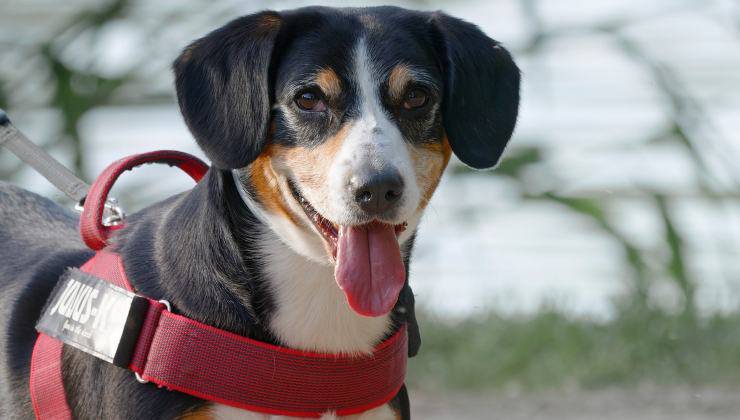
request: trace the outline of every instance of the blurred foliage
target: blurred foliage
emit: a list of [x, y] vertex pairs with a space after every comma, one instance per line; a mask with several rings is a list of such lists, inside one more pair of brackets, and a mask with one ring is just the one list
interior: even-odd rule
[[[685, 239], [674, 215], [674, 198], [663, 193], [647, 190], [635, 190], [648, 202], [652, 202], [663, 229], [661, 249], [645, 249], [620, 231], [610, 213], [611, 201], [602, 196], [593, 197], [567, 196], [558, 191], [557, 176], [547, 169], [547, 150], [539, 147], [513, 148], [507, 151], [504, 160], [490, 176], [504, 177], [516, 184], [524, 199], [554, 202], [590, 221], [597, 229], [620, 245], [625, 265], [631, 268], [630, 292], [614, 303], [615, 317], [604, 323], [581, 318], [572, 318], [554, 309], [545, 308], [531, 317], [500, 316], [494, 312], [453, 323], [428, 316], [422, 322], [424, 343], [419, 357], [411, 364], [413, 386], [430, 389], [445, 387], [468, 389], [478, 388], [533, 389], [570, 387], [587, 388], [644, 383], [666, 384], [671, 383], [740, 385], [740, 315], [736, 313], [698, 317], [695, 294], [697, 280], [687, 267]], [[737, 181], [721, 182], [715, 178], [701, 151], [701, 146], [709, 141], [698, 129], [707, 114], [699, 101], [691, 97], [670, 68], [654, 59], [620, 30], [628, 21], [615, 21], [607, 25], [546, 30], [538, 13], [539, 0], [524, 0], [522, 4], [532, 26], [530, 42], [519, 52], [518, 56], [536, 56], [545, 42], [563, 35], [598, 33], [611, 37], [626, 57], [642, 67], [663, 95], [671, 110], [663, 129], [647, 142], [673, 142], [688, 153], [697, 176], [698, 188], [706, 199], [720, 204], [739, 189]], [[679, 308], [665, 308], [650, 297], [657, 278], [670, 280], [679, 295]], [[542, 170], [556, 180], [534, 192], [527, 174], [534, 170]], [[453, 169], [455, 174], [482, 175], [460, 166]], [[725, 161], [727, 167], [736, 163]]]
[[425, 316], [421, 318], [423, 342], [422, 351], [410, 364], [410, 382], [413, 387], [431, 390], [442, 388], [530, 390], [567, 387], [585, 389], [648, 383], [660, 385], [677, 383], [740, 386], [740, 334], [740, 315], [713, 316], [689, 323], [682, 314], [670, 314], [660, 309], [634, 310], [630, 302], [617, 303], [620, 308], [615, 319], [605, 323], [567, 317], [560, 312], [546, 308], [532, 317], [501, 316], [493, 313], [456, 322]]
[[[662, 223], [664, 232], [662, 249], [644, 249], [619, 230], [610, 213], [610, 200], [604, 196], [582, 197], [564, 195], [558, 191], [558, 176], [547, 165], [548, 150], [542, 147], [519, 147], [513, 145], [496, 170], [486, 174], [496, 177], [504, 177], [514, 182], [525, 200], [537, 200], [557, 203], [589, 220], [604, 234], [621, 246], [625, 265], [631, 268], [632, 275], [629, 299], [633, 302], [632, 308], [638, 307], [641, 313], [648, 311], [651, 304], [652, 278], [669, 278], [680, 295], [682, 316], [692, 320], [696, 315], [695, 289], [696, 280], [687, 268], [683, 234], [672, 212], [673, 198], [663, 193], [635, 188], [634, 193], [641, 194], [646, 201], [654, 203], [655, 211]], [[734, 200], [740, 184], [737, 180], [722, 182], [714, 177], [699, 146], [709, 142], [705, 134], [700, 134], [701, 122], [708, 120], [701, 102], [692, 96], [670, 67], [653, 58], [641, 45], [624, 34], [622, 29], [636, 22], [631, 18], [619, 18], [605, 24], [569, 27], [560, 25], [555, 29], [546, 28], [540, 15], [540, 0], [522, 0], [522, 8], [530, 25], [530, 41], [516, 53], [517, 57], [537, 57], [546, 43], [563, 36], [582, 35], [604, 35], [612, 39], [624, 55], [644, 70], [669, 105], [671, 111], [662, 131], [654, 134], [646, 143], [672, 142], [687, 152], [697, 176], [696, 181], [705, 198], [718, 202], [728, 198]], [[540, 170], [548, 174], [547, 180], [534, 192], [531, 179], [526, 176], [531, 170]], [[453, 168], [453, 174], [482, 174], [462, 166]], [[729, 168], [736, 163], [725, 160], [723, 164]], [[658, 257], [665, 252], [670, 256], [667, 260]], [[690, 7], [700, 7], [699, 3], [688, 3]], [[676, 7], [687, 7], [684, 3]]]

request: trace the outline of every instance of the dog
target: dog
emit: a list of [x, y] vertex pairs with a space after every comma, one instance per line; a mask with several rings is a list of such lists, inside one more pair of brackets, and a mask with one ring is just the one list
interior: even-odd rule
[[[299, 349], [333, 353], [366, 353], [405, 322], [409, 325], [409, 355], [415, 355], [421, 342], [407, 273], [418, 223], [453, 153], [466, 165], [479, 169], [495, 167], [513, 132], [518, 113], [520, 72], [508, 52], [474, 25], [440, 12], [421, 12], [392, 7], [345, 9], [312, 7], [280, 12], [266, 11], [238, 18], [187, 46], [173, 64], [178, 103], [187, 126], [213, 166], [193, 190], [168, 198], [126, 218], [126, 227], [116, 232], [113, 247], [123, 258], [126, 272], [137, 293], [170, 301], [177, 312], [207, 324], [265, 342]], [[80, 266], [94, 254], [78, 239], [78, 217], [45, 198], [4, 183], [0, 190], [0, 418], [33, 418], [29, 394], [29, 365], [36, 334], [34, 327], [47, 298], [65, 268]], [[66, 345], [63, 354], [63, 376], [67, 399], [76, 419], [198, 418], [267, 418], [271, 416], [221, 405], [137, 382], [130, 373]], [[390, 403], [351, 417], [372, 419], [408, 417], [408, 403], [404, 388]]]

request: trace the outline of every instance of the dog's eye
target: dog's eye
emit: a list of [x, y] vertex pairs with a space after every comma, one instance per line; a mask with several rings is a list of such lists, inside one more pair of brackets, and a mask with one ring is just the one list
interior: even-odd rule
[[418, 109], [423, 107], [427, 104], [429, 100], [429, 96], [427, 92], [420, 88], [413, 88], [408, 91], [405, 96], [402, 104], [405, 109], [409, 110]]
[[314, 92], [308, 91], [300, 93], [295, 97], [294, 101], [299, 108], [305, 111], [311, 111], [318, 112], [326, 110], [326, 105], [320, 95]]

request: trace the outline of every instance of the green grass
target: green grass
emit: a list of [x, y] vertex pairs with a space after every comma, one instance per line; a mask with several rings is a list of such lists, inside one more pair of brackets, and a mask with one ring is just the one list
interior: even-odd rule
[[512, 389], [535, 390], [564, 387], [590, 389], [612, 386], [628, 386], [645, 383], [664, 384], [685, 384], [740, 385], [740, 313], [697, 320], [684, 314], [673, 315], [657, 310], [632, 310], [623, 307], [616, 318], [606, 323], [570, 318], [556, 311], [546, 310], [529, 318], [503, 317], [493, 313], [453, 323], [423, 315], [420, 319], [423, 343], [420, 354], [410, 361], [409, 383], [417, 389]]

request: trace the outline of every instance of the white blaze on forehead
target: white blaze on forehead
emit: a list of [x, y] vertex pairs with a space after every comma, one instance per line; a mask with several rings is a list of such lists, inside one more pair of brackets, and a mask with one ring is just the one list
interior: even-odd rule
[[399, 172], [404, 182], [403, 203], [399, 213], [399, 218], [409, 218], [418, 206], [421, 195], [416, 179], [411, 158], [402, 135], [398, 127], [389, 117], [380, 99], [380, 90], [381, 80], [369, 54], [367, 45], [364, 39], [360, 39], [354, 50], [353, 77], [358, 97], [358, 115], [335, 158], [330, 169], [329, 177], [330, 211], [337, 221], [349, 221], [350, 217], [346, 213], [347, 203], [354, 199], [349, 192], [348, 185], [353, 173], [369, 167], [378, 170], [393, 168]]

